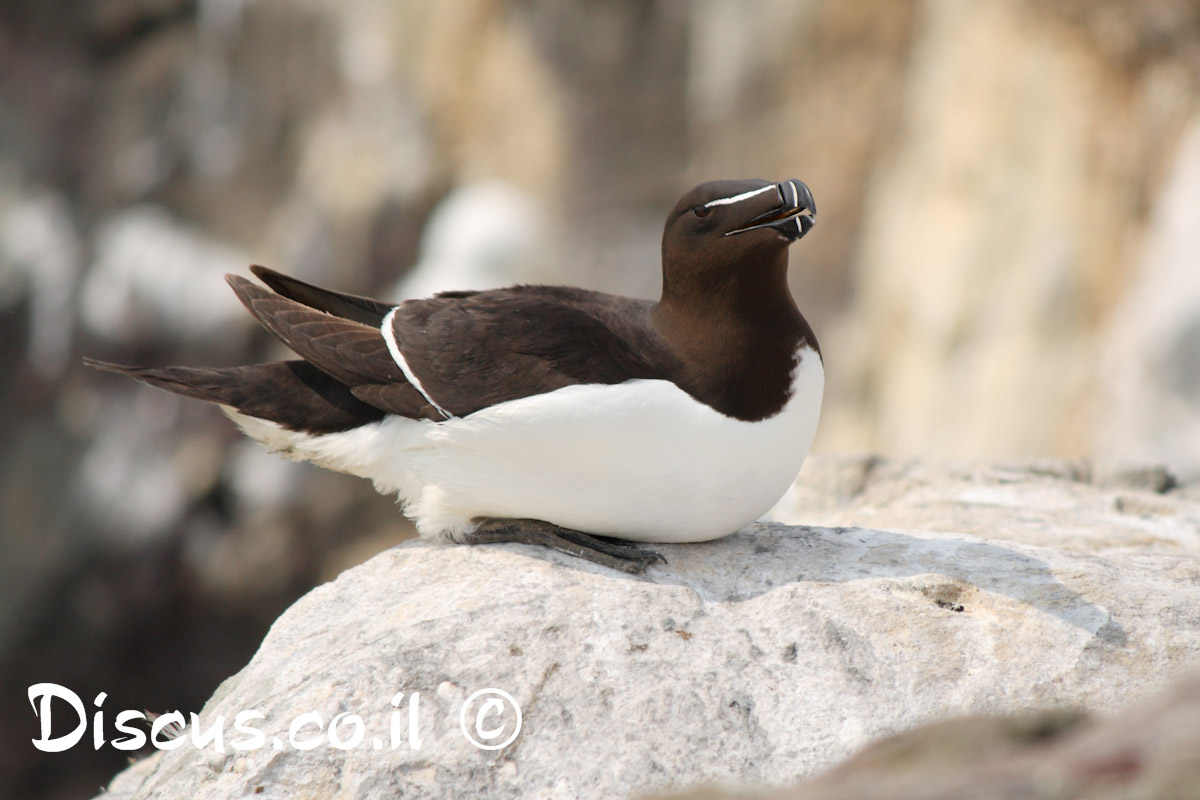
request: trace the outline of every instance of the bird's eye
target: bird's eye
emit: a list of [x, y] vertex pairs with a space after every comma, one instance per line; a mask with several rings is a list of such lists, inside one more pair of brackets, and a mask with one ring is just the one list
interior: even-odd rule
[[703, 218], [709, 215], [711, 209], [703, 205], [696, 205], [692, 210], [696, 217]]

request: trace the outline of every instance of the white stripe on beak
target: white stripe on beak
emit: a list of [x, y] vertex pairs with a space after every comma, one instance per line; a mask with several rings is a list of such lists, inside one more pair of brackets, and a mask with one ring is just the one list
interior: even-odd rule
[[751, 190], [735, 196], [710, 201], [704, 205], [705, 208], [736, 203], [758, 195], [775, 188], [774, 184], [769, 185], [755, 190]]

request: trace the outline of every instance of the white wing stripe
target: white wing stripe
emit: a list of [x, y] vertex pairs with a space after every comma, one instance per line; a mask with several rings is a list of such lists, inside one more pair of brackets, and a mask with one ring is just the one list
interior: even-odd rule
[[399, 306], [397, 306], [387, 313], [382, 322], [381, 331], [389, 352], [395, 362], [399, 367], [406, 378], [437, 411], [446, 419], [451, 419], [455, 417], [441, 407], [429, 394], [411, 369], [401, 351], [396, 339], [392, 323]]

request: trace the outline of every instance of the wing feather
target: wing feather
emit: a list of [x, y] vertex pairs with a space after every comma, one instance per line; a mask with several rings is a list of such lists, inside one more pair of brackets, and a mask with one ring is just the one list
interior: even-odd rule
[[680, 374], [678, 362], [658, 337], [649, 322], [650, 303], [564, 287], [523, 286], [472, 294], [466, 297], [437, 297], [404, 302], [393, 317], [393, 331], [410, 369], [432, 399], [455, 415], [462, 416], [497, 403], [546, 392], [569, 385], [590, 383], [615, 384], [634, 379], [651, 378], [673, 379]]
[[[347, 386], [352, 395], [386, 412], [413, 418], [442, 419], [440, 414], [429, 415], [424, 397], [409, 383], [389, 352], [380, 330], [361, 323], [333, 316], [267, 290], [240, 276], [228, 275], [227, 280], [239, 298], [261, 324], [287, 346], [314, 366]], [[378, 391], [367, 387], [387, 386], [389, 391]]]

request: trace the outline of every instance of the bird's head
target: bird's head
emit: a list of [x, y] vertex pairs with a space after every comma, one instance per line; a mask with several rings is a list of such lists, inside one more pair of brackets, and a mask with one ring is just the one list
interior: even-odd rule
[[793, 179], [773, 184], [763, 179], [709, 181], [696, 186], [681, 198], [667, 218], [662, 244], [664, 281], [673, 282], [682, 270], [713, 287], [733, 283], [755, 283], [766, 276], [752, 273], [785, 269], [787, 246], [804, 236], [814, 226], [816, 210], [812, 193], [803, 182]]

